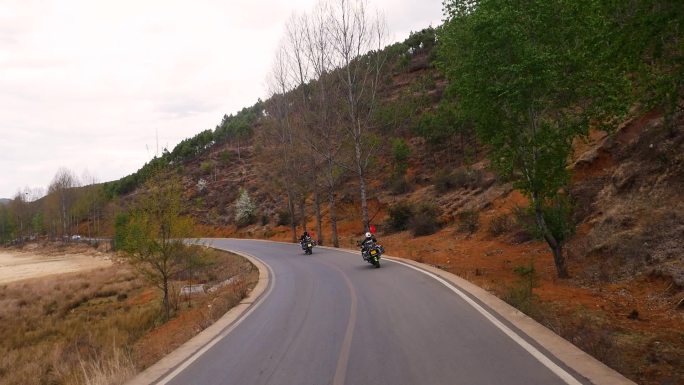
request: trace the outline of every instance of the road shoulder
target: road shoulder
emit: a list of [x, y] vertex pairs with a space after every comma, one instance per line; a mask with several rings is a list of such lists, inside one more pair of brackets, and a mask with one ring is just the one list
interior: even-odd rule
[[231, 309], [213, 324], [169, 354], [128, 381], [125, 385], [143, 385], [155, 383], [161, 380], [200, 351], [207, 346], [235, 323], [240, 321], [245, 314], [256, 305], [269, 286], [271, 275], [267, 266], [257, 258], [247, 254], [235, 251], [229, 251], [247, 259], [258, 268], [259, 276], [257, 283], [252, 291], [236, 306]]
[[526, 315], [489, 292], [456, 275], [429, 265], [403, 258], [387, 256], [387, 260], [396, 260], [433, 274], [449, 282], [489, 308], [499, 316], [514, 326], [546, 350], [565, 365], [582, 376], [593, 384], [600, 385], [635, 385], [635, 383], [583, 351]]

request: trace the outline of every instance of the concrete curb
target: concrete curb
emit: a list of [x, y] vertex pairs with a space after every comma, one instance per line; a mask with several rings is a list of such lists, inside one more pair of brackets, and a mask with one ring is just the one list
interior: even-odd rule
[[160, 380], [216, 338], [223, 332], [243, 317], [247, 311], [257, 304], [268, 287], [271, 279], [269, 268], [257, 258], [247, 254], [235, 251], [220, 249], [222, 251], [228, 251], [239, 255], [249, 260], [252, 264], [256, 266], [259, 272], [259, 276], [258, 281], [253, 290], [237, 305], [231, 309], [219, 319], [200, 333], [183, 344], [178, 348], [164, 357], [159, 361], [146, 369], [127, 382], [126, 385], [145, 385], [154, 383]]

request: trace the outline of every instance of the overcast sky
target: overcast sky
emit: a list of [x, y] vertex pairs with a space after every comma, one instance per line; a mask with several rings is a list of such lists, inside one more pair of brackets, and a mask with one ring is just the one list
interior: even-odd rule
[[[160, 153], [163, 146], [171, 149], [180, 141], [206, 129], [213, 129], [225, 114], [233, 113], [266, 97], [265, 81], [276, 48], [283, 36], [284, 23], [294, 11], [310, 11], [316, 0], [0, 0], [0, 198], [12, 198], [21, 188], [46, 188], [59, 168], [66, 167], [80, 177], [87, 171], [101, 181], [115, 180], [137, 170], [157, 152], [157, 132]], [[441, 0], [370, 0], [370, 4], [385, 13], [392, 42], [402, 40], [412, 31], [441, 24]]]

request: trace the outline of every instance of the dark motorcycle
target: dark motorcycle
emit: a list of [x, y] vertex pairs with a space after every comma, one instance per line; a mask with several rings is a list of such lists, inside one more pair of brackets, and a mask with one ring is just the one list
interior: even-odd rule
[[315, 241], [310, 238], [306, 238], [300, 241], [301, 246], [305, 253], [305, 255], [311, 255], [313, 247], [317, 245], [316, 244]]
[[380, 268], [380, 259], [381, 255], [385, 252], [383, 247], [375, 242], [371, 241], [364, 244], [366, 245], [361, 245], [361, 251], [363, 259], [367, 262], [372, 264], [376, 268]]

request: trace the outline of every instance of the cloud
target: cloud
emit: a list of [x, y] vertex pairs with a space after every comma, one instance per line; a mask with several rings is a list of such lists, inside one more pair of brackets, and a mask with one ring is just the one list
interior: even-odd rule
[[[76, 0], [3, 0], [0, 4], [0, 171], [0, 197], [8, 197], [24, 186], [45, 188], [61, 165], [80, 175], [85, 168], [102, 180], [114, 180], [135, 171], [155, 154], [157, 145], [171, 149], [181, 140], [216, 126], [224, 114], [233, 113], [265, 96], [265, 81], [275, 50], [283, 35], [284, 24], [293, 12], [311, 10], [316, 0], [130, 0], [108, 1]], [[404, 39], [409, 31], [422, 28], [439, 15], [440, 2], [378, 0], [375, 5], [384, 9], [396, 39]]]

